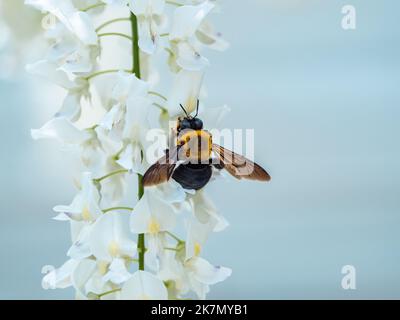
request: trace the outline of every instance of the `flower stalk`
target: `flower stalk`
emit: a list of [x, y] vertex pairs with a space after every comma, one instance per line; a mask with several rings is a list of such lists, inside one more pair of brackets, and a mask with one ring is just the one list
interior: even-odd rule
[[[141, 78], [140, 61], [139, 39], [138, 32], [138, 25], [137, 18], [135, 14], [131, 12], [130, 15], [131, 26], [132, 36], [132, 73], [134, 73], [139, 80]], [[139, 270], [145, 270], [145, 237], [144, 233], [139, 233], [138, 238], [137, 244], [139, 259], [139, 267], [138, 265]], [[142, 180], [143, 179], [142, 175], [138, 174], [138, 200], [140, 200], [144, 193], [144, 188]]]
[[105, 22], [97, 27], [95, 31], [98, 32], [109, 25], [113, 24], [117, 22], [126, 21], [130, 21], [130, 18], [116, 18]]
[[[90, 10], [102, 7], [106, 10], [111, 1], [96, 1], [84, 9], [78, 9], [74, 0], [61, 0], [57, 2], [68, 8], [56, 22], [58, 32], [48, 33], [52, 41], [61, 45], [49, 47], [49, 54], [27, 68], [31, 73], [47, 77], [68, 91], [56, 115], [40, 128], [31, 131], [35, 139], [55, 139], [72, 148], [64, 149], [77, 151], [82, 170], [77, 192], [69, 204], [56, 205], [53, 210], [58, 214], [55, 219], [71, 225], [72, 244], [68, 251], [68, 260], [58, 268], [50, 270], [43, 278], [42, 288], [57, 288], [74, 287], [78, 299], [101, 299], [105, 297], [116, 299], [183, 299], [192, 292], [204, 300], [210, 286], [224, 280], [232, 274], [229, 268], [212, 264], [201, 256], [206, 240], [212, 233], [222, 231], [228, 224], [202, 190], [186, 190], [173, 176], [167, 181], [145, 190], [142, 175], [157, 159], [151, 159], [149, 134], [156, 133], [159, 137], [158, 153], [165, 152], [165, 146], [162, 141], [169, 133], [169, 122], [183, 115], [179, 105], [184, 104], [190, 114], [199, 97], [205, 67], [209, 64], [201, 48], [223, 50], [226, 44], [208, 21], [208, 15], [215, 6], [214, 1], [204, 0], [187, 4], [182, 1], [159, 1], [145, 0], [125, 1], [112, 1], [125, 15], [103, 21], [96, 28], [95, 23], [99, 10]], [[100, 55], [108, 44], [100, 39], [110, 36], [128, 38], [132, 57], [127, 71], [112, 67], [124, 49], [115, 47], [115, 56]], [[35, 1], [35, 8], [59, 17], [61, 11], [50, 1]], [[130, 29], [127, 33], [121, 29], [103, 30], [109, 26], [124, 21], [130, 22]], [[137, 175], [137, 195], [130, 196], [132, 174]], [[171, 84], [170, 92], [165, 92], [160, 79]], [[92, 82], [88, 80], [107, 74], [114, 74]], [[202, 98], [201, 112], [206, 115], [207, 109]], [[219, 112], [211, 111], [212, 117], [218, 118], [224, 107]], [[157, 69], [157, 62], [163, 62], [167, 68]], [[168, 57], [158, 54], [164, 50], [169, 53]], [[94, 108], [85, 108], [84, 102], [89, 104]], [[165, 3], [172, 5], [167, 11]], [[177, 226], [184, 226], [184, 230], [179, 230]]]
[[117, 170], [107, 174], [99, 178], [92, 179], [97, 183], [102, 181], [108, 178], [118, 174], [124, 174], [129, 172], [129, 170], [124, 169], [118, 170]]
[[133, 208], [129, 207], [117, 206], [119, 207], [113, 207], [101, 210], [104, 212], [102, 213], [106, 213], [112, 211], [120, 210], [133, 211]]
[[[121, 70], [117, 69], [110, 69], [108, 70], [104, 70], [96, 72], [85, 78], [88, 81], [98, 76], [106, 74], [115, 73], [119, 72]], [[124, 71], [129, 73], [132, 71], [130, 70], [124, 70]]]
[[131, 41], [133, 40], [132, 37], [122, 33], [114, 32], [110, 32], [108, 33], [104, 33], [98, 34], [98, 38], [99, 37], [116, 36], [125, 38]]

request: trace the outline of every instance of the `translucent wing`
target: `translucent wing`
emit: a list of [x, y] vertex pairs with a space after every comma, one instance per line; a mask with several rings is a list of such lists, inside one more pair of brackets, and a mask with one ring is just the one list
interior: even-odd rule
[[143, 183], [144, 187], [153, 186], [168, 181], [172, 175], [176, 165], [177, 150], [178, 149], [174, 148], [169, 151], [167, 150], [166, 154], [155, 163], [149, 167], [149, 168], [145, 173], [143, 177]]
[[241, 155], [237, 154], [216, 144], [212, 144], [212, 149], [218, 156], [224, 169], [226, 169], [230, 174], [236, 178], [241, 179], [243, 178], [246, 179], [262, 181], [269, 181], [271, 178], [269, 174], [260, 166]]

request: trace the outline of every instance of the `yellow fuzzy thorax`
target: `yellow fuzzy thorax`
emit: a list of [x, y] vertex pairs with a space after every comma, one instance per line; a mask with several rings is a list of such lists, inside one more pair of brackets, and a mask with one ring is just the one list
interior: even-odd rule
[[177, 141], [177, 145], [181, 146], [179, 154], [179, 160], [188, 160], [193, 163], [207, 162], [210, 159], [212, 147], [212, 138], [211, 134], [207, 131], [203, 130], [185, 130], [178, 135]]

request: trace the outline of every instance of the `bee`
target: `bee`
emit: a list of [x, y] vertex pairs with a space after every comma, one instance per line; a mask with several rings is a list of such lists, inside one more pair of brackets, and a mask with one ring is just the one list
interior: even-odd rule
[[[198, 117], [199, 101], [197, 101], [196, 113], [193, 117], [187, 113], [184, 107], [180, 105], [186, 116], [178, 118], [175, 132], [176, 140], [172, 148], [166, 150], [165, 155], [147, 169], [143, 177], [143, 183], [144, 187], [157, 185], [167, 181], [171, 178], [177, 182], [184, 188], [198, 190], [202, 188], [210, 181], [213, 171], [213, 167], [218, 170], [224, 169], [234, 177], [238, 179], [245, 179], [261, 181], [270, 181], [270, 175], [262, 167], [246, 158], [217, 144], [213, 143], [212, 136], [208, 131], [203, 129], [203, 121]], [[212, 154], [218, 156], [213, 158]]]

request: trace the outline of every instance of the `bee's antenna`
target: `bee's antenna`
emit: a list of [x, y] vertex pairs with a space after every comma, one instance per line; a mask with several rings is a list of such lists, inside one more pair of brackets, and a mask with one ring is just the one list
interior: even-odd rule
[[181, 103], [180, 106], [188, 118], [188, 116], [187, 112]]
[[197, 117], [199, 109], [199, 99], [197, 99], [197, 102], [196, 113], [194, 117], [195, 119]]

